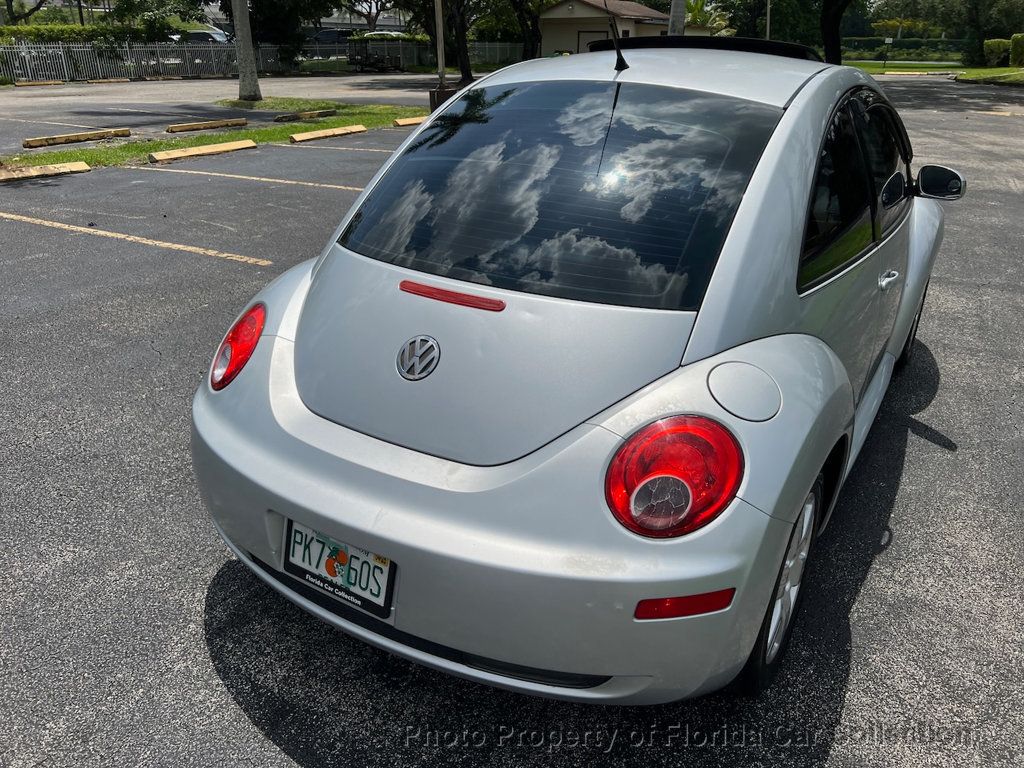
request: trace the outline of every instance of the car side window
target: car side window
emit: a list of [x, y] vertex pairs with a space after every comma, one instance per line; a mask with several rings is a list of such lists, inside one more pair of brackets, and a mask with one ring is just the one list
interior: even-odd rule
[[878, 237], [883, 237], [902, 221], [909, 207], [910, 198], [906, 164], [893, 111], [887, 106], [877, 101], [866, 107], [862, 106], [856, 110], [858, 127], [865, 159], [869, 169], [874, 189], [877, 228], [876, 233]]
[[853, 117], [848, 103], [836, 111], [826, 131], [813, 184], [803, 250], [798, 269], [798, 290], [803, 291], [828, 279], [864, 252], [873, 242], [870, 185], [858, 143]]

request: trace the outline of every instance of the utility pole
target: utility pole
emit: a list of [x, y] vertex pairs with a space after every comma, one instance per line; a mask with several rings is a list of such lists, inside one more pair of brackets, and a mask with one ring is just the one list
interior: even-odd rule
[[765, 38], [771, 40], [771, 0], [767, 0], [766, 30]]
[[672, 0], [669, 14], [668, 27], [668, 35], [684, 35], [685, 31], [687, 12], [687, 0]]
[[444, 90], [446, 86], [446, 80], [443, 33], [443, 23], [442, 0], [434, 0], [437, 55], [439, 86], [439, 90]]

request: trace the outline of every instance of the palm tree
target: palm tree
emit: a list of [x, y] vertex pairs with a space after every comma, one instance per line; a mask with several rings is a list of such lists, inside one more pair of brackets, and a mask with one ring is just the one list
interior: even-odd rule
[[[684, 25], [703, 27], [709, 29], [714, 36], [726, 36], [735, 34], [735, 29], [729, 28], [730, 15], [717, 7], [714, 3], [707, 0], [672, 0], [669, 18], [669, 34], [684, 34]], [[685, 23], [682, 21], [685, 8]]]
[[262, 99], [257, 72], [257, 68], [250, 26], [248, 0], [231, 0], [235, 39], [236, 55], [239, 73], [239, 100], [246, 101], [258, 101]]

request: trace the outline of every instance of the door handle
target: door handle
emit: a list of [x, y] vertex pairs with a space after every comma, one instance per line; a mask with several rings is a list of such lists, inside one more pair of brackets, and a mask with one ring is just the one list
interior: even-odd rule
[[894, 283], [899, 279], [900, 275], [898, 271], [890, 270], [880, 276], [878, 283], [880, 290], [885, 291]]

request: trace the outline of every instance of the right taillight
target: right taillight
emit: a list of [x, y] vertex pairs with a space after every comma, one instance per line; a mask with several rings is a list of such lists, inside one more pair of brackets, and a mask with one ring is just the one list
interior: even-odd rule
[[611, 510], [622, 525], [640, 535], [663, 538], [680, 536], [694, 531], [708, 524], [723, 511], [736, 494], [743, 474], [743, 455], [737, 440], [724, 426], [713, 420], [702, 416], [683, 415], [665, 418], [646, 426], [628, 438], [613, 458], [606, 477], [606, 497]]
[[220, 390], [227, 386], [240, 372], [251, 356], [261, 335], [266, 319], [266, 306], [258, 302], [248, 309], [228, 331], [215, 357], [210, 376], [211, 387], [215, 390]]

